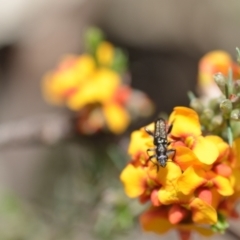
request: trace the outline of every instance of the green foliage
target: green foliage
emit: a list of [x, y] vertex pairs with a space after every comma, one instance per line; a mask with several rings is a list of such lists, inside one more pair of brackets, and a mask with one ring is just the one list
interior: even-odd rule
[[95, 55], [97, 48], [101, 42], [105, 40], [105, 37], [103, 32], [98, 28], [92, 27], [87, 30], [85, 37], [85, 43], [86, 49], [88, 52], [94, 56], [96, 56]]
[[114, 58], [111, 68], [115, 71], [120, 73], [124, 73], [127, 70], [128, 66], [128, 58], [125, 52], [119, 48], [115, 48], [114, 57]]
[[229, 225], [226, 219], [222, 214], [218, 213], [218, 219], [217, 223], [211, 226], [211, 228], [214, 232], [221, 233], [223, 234], [229, 226]]

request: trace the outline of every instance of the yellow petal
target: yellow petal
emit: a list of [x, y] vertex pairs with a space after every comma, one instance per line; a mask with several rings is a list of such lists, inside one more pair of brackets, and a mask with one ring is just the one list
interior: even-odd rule
[[57, 69], [49, 73], [44, 77], [43, 82], [43, 92], [46, 99], [47, 100], [55, 104], [63, 104], [70, 94], [71, 96], [74, 90], [74, 94], [78, 88], [80, 88], [81, 84], [86, 81], [93, 72], [95, 68], [95, 63], [93, 58], [89, 55], [82, 55], [79, 57], [73, 55], [65, 56], [58, 66]]
[[107, 66], [110, 66], [112, 64], [114, 56], [114, 48], [112, 44], [108, 42], [104, 41], [98, 47], [96, 51], [96, 56], [99, 63], [99, 64]]
[[173, 124], [173, 128], [171, 132], [171, 135], [177, 138], [183, 138], [187, 136], [200, 136], [201, 134], [201, 127], [197, 113], [193, 110], [189, 108], [185, 107], [175, 107], [173, 113], [170, 115], [169, 122]]
[[201, 224], [213, 224], [217, 222], [217, 213], [215, 209], [213, 207], [202, 200], [198, 198], [196, 198], [191, 202], [190, 207], [191, 208], [193, 215], [192, 213], [192, 218], [193, 222]]
[[[153, 143], [152, 139], [148, 136], [144, 134], [144, 132], [140, 130], [135, 130], [137, 131], [132, 132], [130, 140], [129, 148], [128, 149], [128, 153], [131, 155], [137, 154], [139, 152], [146, 152], [147, 149], [153, 147]], [[152, 146], [149, 146], [149, 143], [152, 143]]]
[[137, 197], [144, 193], [144, 192], [146, 189], [146, 185], [147, 175], [143, 168], [139, 167], [137, 167], [137, 168], [130, 164], [128, 164], [123, 170], [120, 176], [120, 180], [123, 182], [125, 189], [125, 191], [128, 197], [133, 198]]
[[126, 130], [130, 122], [130, 117], [128, 113], [123, 107], [118, 104], [114, 104], [108, 104], [103, 106], [103, 110], [105, 117], [107, 125], [112, 132], [116, 134], [119, 134]]
[[81, 109], [84, 105], [96, 103], [103, 104], [107, 103], [111, 101], [116, 91], [116, 90], [120, 85], [120, 79], [119, 75], [112, 71], [111, 70], [102, 68], [95, 72], [91, 77], [79, 90], [79, 91], [70, 98], [69, 99], [67, 103], [68, 107], [73, 110], [77, 110]]
[[[185, 202], [189, 201], [189, 197], [183, 196], [179, 191], [178, 184], [177, 186], [177, 181], [182, 174], [181, 168], [179, 166], [172, 162], [168, 162], [166, 168], [159, 168], [161, 169], [157, 172], [157, 176], [156, 178], [157, 180], [162, 186], [158, 192], [158, 196], [159, 200], [162, 204], [168, 205], [169, 204], [181, 202]], [[152, 174], [151, 177], [153, 178]]]
[[233, 194], [234, 192], [234, 191], [231, 185], [230, 180], [222, 176], [218, 175], [216, 175], [212, 180], [214, 184], [215, 185], [218, 192], [220, 194], [223, 196], [229, 196]]
[[174, 159], [174, 162], [180, 166], [183, 171], [187, 169], [188, 167], [192, 166], [201, 167], [202, 165], [202, 164], [198, 159], [191, 149], [187, 148], [189, 147], [180, 146], [176, 146], [175, 148], [176, 152]]
[[186, 169], [186, 170], [179, 178], [177, 182], [178, 187], [181, 192], [186, 195], [188, 195], [194, 192], [194, 190], [203, 184], [207, 182], [207, 181], [205, 178], [205, 173], [203, 170], [194, 168], [192, 167], [190, 167]]
[[84, 55], [80, 55], [77, 59], [74, 71], [76, 75], [76, 77], [79, 81], [83, 81], [83, 80], [87, 81], [89, 79], [87, 79], [94, 71], [96, 67], [95, 61], [93, 57], [92, 56], [87, 54], [82, 54]]
[[163, 185], [168, 185], [166, 184], [172, 185], [172, 183], [178, 179], [182, 174], [181, 168], [176, 164], [173, 162], [168, 161], [166, 167], [164, 168], [161, 167], [159, 171], [157, 173], [158, 176], [157, 177], [159, 181]]
[[201, 136], [200, 136], [195, 139], [196, 141], [194, 146], [192, 149], [195, 155], [196, 155], [200, 162], [209, 165], [213, 164], [217, 159], [219, 154], [218, 149], [214, 143], [209, 139]]
[[217, 136], [213, 135], [208, 135], [210, 136], [206, 136], [205, 139], [207, 139], [214, 143], [218, 149], [219, 154], [218, 155], [218, 159], [222, 161], [222, 160], [228, 156], [230, 148], [228, 144], [227, 143], [223, 141], [223, 139]]

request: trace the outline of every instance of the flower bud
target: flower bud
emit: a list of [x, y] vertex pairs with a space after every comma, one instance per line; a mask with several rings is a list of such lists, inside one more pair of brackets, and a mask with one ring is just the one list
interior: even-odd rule
[[240, 121], [240, 109], [234, 109], [231, 113], [230, 117], [231, 119], [236, 121]]
[[235, 104], [240, 102], [240, 94], [230, 94], [229, 98], [232, 103]]
[[201, 122], [204, 124], [202, 125], [206, 125], [209, 126], [209, 122], [210, 124], [212, 117], [213, 119], [214, 113], [211, 109], [207, 108], [206, 110], [205, 108], [200, 116]]
[[193, 99], [192, 99], [190, 103], [190, 107], [194, 109], [197, 113], [201, 113], [203, 110], [203, 105], [201, 101], [199, 99], [195, 98]]
[[220, 72], [215, 74], [214, 73], [213, 79], [214, 77], [214, 80], [222, 92], [224, 95], [225, 93], [225, 89], [227, 85], [227, 82], [225, 76], [221, 73]]
[[222, 126], [223, 122], [223, 118], [222, 115], [216, 115], [218, 116], [214, 116], [212, 119], [211, 125], [210, 126], [210, 130], [214, 131], [212, 130], [217, 129]]
[[220, 109], [222, 113], [223, 116], [227, 118], [230, 116], [233, 106], [232, 108], [232, 103], [229, 99], [225, 99], [221, 101], [220, 105]]
[[236, 80], [235, 80], [233, 84], [233, 92], [235, 93], [239, 93], [240, 91], [240, 79]]

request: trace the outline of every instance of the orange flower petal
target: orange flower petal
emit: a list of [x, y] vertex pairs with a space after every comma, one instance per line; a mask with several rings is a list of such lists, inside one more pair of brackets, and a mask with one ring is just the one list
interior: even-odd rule
[[158, 198], [158, 191], [157, 190], [153, 190], [150, 197], [151, 201], [154, 207], [155, 205], [156, 207], [161, 205], [161, 203]]
[[227, 52], [218, 50], [216, 51], [212, 51], [203, 56], [199, 63], [199, 82], [200, 86], [209, 86], [213, 81], [213, 74], [218, 73], [216, 72], [221, 72], [225, 75], [229, 74], [228, 73], [228, 70], [232, 63], [232, 59], [230, 55]]
[[198, 198], [199, 198], [204, 201], [210, 205], [212, 204], [212, 192], [207, 188], [201, 188], [199, 189], [198, 190], [198, 195], [197, 193]]
[[204, 224], [213, 224], [217, 222], [217, 213], [215, 209], [204, 201], [198, 198], [196, 198], [191, 202], [190, 207], [192, 211], [192, 219], [195, 223]]
[[194, 192], [195, 189], [207, 182], [205, 178], [205, 173], [203, 170], [194, 168], [192, 167], [190, 167], [186, 169], [186, 170], [179, 178], [177, 182], [178, 187], [181, 192], [186, 195], [188, 195]]
[[168, 231], [172, 228], [172, 224], [168, 221], [167, 214], [167, 209], [165, 208], [160, 208], [162, 207], [158, 208], [151, 208], [147, 211], [143, 213], [140, 217], [140, 223], [143, 229], [146, 231], [152, 232], [160, 234], [166, 233]]
[[235, 156], [236, 156], [236, 167], [240, 167], [240, 150], [239, 152], [240, 146], [240, 138], [238, 138], [234, 140], [233, 148]]
[[192, 150], [199, 160], [201, 162], [205, 164], [210, 165], [214, 163], [217, 160], [219, 152], [215, 144], [209, 139], [199, 136], [196, 140], [195, 145]]
[[183, 146], [177, 146], [175, 147], [176, 153], [174, 158], [174, 162], [176, 162], [176, 164], [180, 166], [180, 167], [183, 171], [187, 169], [188, 167], [192, 166], [201, 167], [202, 165], [201, 161], [200, 163], [199, 161], [195, 154], [194, 154], [192, 150], [187, 147]]
[[123, 169], [123, 170], [120, 176], [120, 178], [124, 185], [127, 196], [133, 198], [137, 197], [144, 193], [144, 192], [146, 189], [146, 185], [147, 175], [143, 168], [141, 167], [137, 167], [136, 169], [133, 165], [129, 164]]
[[231, 176], [232, 174], [232, 170], [228, 165], [224, 164], [216, 164], [218, 165], [214, 166], [213, 171], [217, 174], [227, 178]]
[[173, 204], [175, 205], [172, 205], [168, 213], [168, 218], [170, 222], [170, 223], [175, 224], [177, 224], [184, 219], [184, 218], [187, 214], [188, 211], [184, 208], [177, 204]]
[[185, 107], [175, 107], [173, 112], [170, 116], [169, 119], [169, 123], [173, 123], [173, 128], [171, 132], [171, 135], [176, 138], [180, 138], [188, 136], [200, 136], [201, 134], [201, 126], [199, 122], [199, 118], [196, 112], [193, 110], [189, 108]]
[[204, 236], [210, 236], [214, 234], [214, 232], [209, 228], [198, 226], [195, 224], [179, 224], [177, 228], [182, 231], [188, 231], [186, 232], [190, 231], [188, 232], [193, 231], [195, 231]]

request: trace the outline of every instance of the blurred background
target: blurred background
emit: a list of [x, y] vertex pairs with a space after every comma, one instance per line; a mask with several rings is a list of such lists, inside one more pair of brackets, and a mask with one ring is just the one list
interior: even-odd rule
[[[118, 142], [121, 149], [126, 149], [131, 131], [148, 123], [160, 112], [170, 112], [175, 105], [188, 105], [187, 90], [195, 92], [198, 70], [198, 60], [209, 51], [219, 49], [227, 51], [235, 58], [235, 48], [240, 46], [240, 2], [236, 0], [223, 1], [215, 0], [210, 1], [184, 0], [180, 5], [178, 0], [71, 0], [67, 1], [61, 0], [0, 0], [0, 133], [0, 145], [1, 149], [0, 168], [0, 239], [12, 240], [93, 239], [175, 239], [175, 233], [159, 236], [142, 233], [137, 223], [137, 216], [142, 210], [142, 206], [126, 197], [118, 180], [120, 171], [128, 159], [124, 153], [110, 144], [113, 139], [96, 137], [66, 140], [57, 144], [44, 144], [25, 141], [25, 132], [31, 132], [31, 126], [37, 124], [35, 120], [47, 116], [64, 116], [68, 114], [68, 110], [48, 105], [43, 99], [40, 86], [42, 77], [48, 70], [54, 68], [61, 57], [68, 53], [83, 53], [83, 37], [87, 28], [93, 25], [101, 28], [111, 42], [127, 51], [129, 56], [129, 66], [132, 86], [145, 92], [156, 103], [156, 114], [150, 119], [142, 120], [131, 127]], [[232, 223], [232, 227], [227, 236], [217, 236], [213, 239], [240, 239], [236, 223]], [[15, 132], [23, 141], [12, 142], [8, 135], [13, 136]], [[100, 150], [102, 144], [106, 143], [110, 146], [106, 152]], [[114, 151], [118, 151], [117, 158], [112, 156]]]

